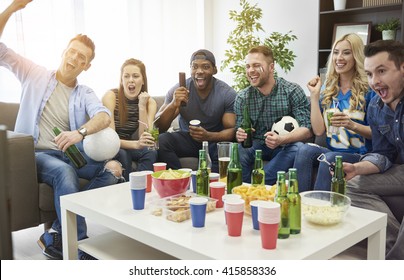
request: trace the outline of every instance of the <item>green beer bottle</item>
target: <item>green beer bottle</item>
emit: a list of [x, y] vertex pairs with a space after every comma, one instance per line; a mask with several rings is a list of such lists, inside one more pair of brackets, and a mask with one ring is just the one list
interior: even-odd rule
[[208, 141], [203, 141], [202, 144], [202, 148], [205, 150], [206, 154], [206, 164], [208, 171], [209, 175], [210, 174], [212, 165], [212, 162], [209, 154], [209, 150]]
[[[85, 159], [79, 150], [75, 145], [71, 145], [65, 152], [66, 157], [67, 156], [77, 169], [79, 169], [86, 165], [87, 163]], [[57, 136], [61, 133], [60, 129], [56, 127], [54, 127], [53, 130], [54, 134]]]
[[234, 187], [242, 185], [242, 170], [241, 165], [239, 159], [238, 147], [238, 143], [232, 143], [231, 148], [230, 160], [227, 171], [227, 194], [231, 194]]
[[199, 160], [198, 169], [196, 173], [196, 190], [198, 195], [207, 196], [209, 196], [209, 175], [207, 167], [206, 158], [206, 153], [204, 149], [200, 149], [202, 150], [199, 150]]
[[241, 128], [244, 129], [245, 133], [247, 133], [247, 137], [242, 143], [242, 147], [244, 148], [248, 148], [252, 147], [253, 140], [252, 139], [252, 125], [251, 120], [250, 118], [247, 104], [245, 104], [243, 108], [243, 117], [241, 125]]
[[336, 157], [335, 155], [335, 168], [333, 176], [331, 182], [331, 191], [345, 195], [346, 193], [346, 181], [344, 177], [343, 167], [342, 160], [342, 156], [337, 155]]
[[289, 185], [288, 189], [287, 196], [289, 200], [289, 211], [290, 233], [292, 234], [297, 234], [301, 232], [301, 197], [299, 193], [298, 187], [297, 172], [297, 168], [289, 168]]
[[280, 209], [281, 213], [280, 222], [278, 228], [278, 238], [280, 239], [284, 239], [289, 238], [290, 232], [289, 209], [289, 200], [287, 196], [287, 191], [285, 179], [285, 171], [278, 171], [277, 174], [277, 193], [275, 201], [276, 202], [280, 204]]
[[251, 182], [253, 186], [265, 186], [265, 173], [263, 169], [262, 150], [256, 150], [255, 153], [255, 157], [254, 168], [251, 175]]

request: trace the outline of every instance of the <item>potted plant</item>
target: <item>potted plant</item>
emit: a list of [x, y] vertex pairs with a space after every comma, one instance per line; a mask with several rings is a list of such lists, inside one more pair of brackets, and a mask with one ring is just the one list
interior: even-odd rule
[[397, 18], [390, 18], [392, 19], [387, 19], [385, 22], [381, 23], [376, 26], [376, 30], [382, 32], [382, 39], [385, 40], [395, 40], [396, 36], [396, 32], [400, 27], [400, 20]]
[[233, 86], [236, 91], [239, 91], [250, 85], [245, 74], [245, 57], [249, 49], [255, 46], [261, 45], [265, 45], [271, 48], [273, 52], [276, 64], [280, 66], [280, 68], [287, 72], [294, 66], [294, 60], [296, 56], [287, 46], [290, 42], [298, 38], [289, 31], [289, 32], [285, 34], [274, 32], [262, 40], [256, 34], [256, 32], [260, 32], [264, 33], [262, 26], [259, 22], [262, 16], [262, 9], [258, 8], [256, 4], [252, 6], [247, 0], [240, 0], [240, 5], [243, 9], [239, 12], [232, 10], [229, 13], [229, 17], [238, 24], [236, 27], [230, 34], [227, 41], [231, 48], [225, 51], [225, 55], [226, 59], [222, 61], [221, 71], [228, 67], [235, 76], [234, 78], [235, 84]]

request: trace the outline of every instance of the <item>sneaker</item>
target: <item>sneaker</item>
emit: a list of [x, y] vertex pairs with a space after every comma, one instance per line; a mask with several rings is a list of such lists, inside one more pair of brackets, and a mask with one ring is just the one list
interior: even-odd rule
[[47, 230], [46, 232], [42, 234], [40, 238], [37, 242], [38, 244], [41, 248], [44, 255], [50, 259], [55, 260], [63, 260], [62, 245], [62, 238], [60, 234], [56, 232], [49, 233]]
[[77, 259], [82, 260], [97, 260], [96, 258], [82, 251], [79, 251], [79, 258]]

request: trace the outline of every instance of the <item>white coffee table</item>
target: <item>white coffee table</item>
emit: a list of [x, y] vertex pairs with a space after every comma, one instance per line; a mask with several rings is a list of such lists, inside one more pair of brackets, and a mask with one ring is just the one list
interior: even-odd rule
[[[102, 188], [69, 195], [61, 197], [63, 248], [64, 259], [77, 259], [77, 247], [99, 259], [166, 259], [170, 258], [187, 259], [252, 259], [329, 259], [349, 248], [364, 239], [368, 238], [367, 259], [385, 259], [385, 242], [387, 215], [383, 213], [351, 207], [343, 223], [328, 227], [316, 225], [302, 221], [302, 232], [298, 235], [292, 235], [287, 239], [277, 241], [277, 248], [273, 250], [266, 250], [261, 248], [260, 232], [252, 229], [252, 224], [250, 216], [244, 216], [244, 223], [241, 237], [228, 237], [222, 208], [207, 214], [205, 228], [193, 228], [190, 220], [179, 223], [169, 221], [162, 217], [151, 215], [147, 201], [145, 210], [136, 211], [132, 209], [131, 195], [128, 182]], [[108, 233], [77, 242], [76, 215], [80, 215], [111, 229]], [[149, 248], [149, 253], [139, 256], [139, 249]], [[150, 199], [156, 193], [149, 193], [145, 199]]]

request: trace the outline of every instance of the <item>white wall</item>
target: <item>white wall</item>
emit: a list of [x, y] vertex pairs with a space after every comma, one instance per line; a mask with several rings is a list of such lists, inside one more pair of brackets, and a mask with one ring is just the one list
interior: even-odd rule
[[[42, 0], [32, 2], [21, 12], [11, 17], [3, 35], [4, 42], [33, 60], [53, 69], [59, 65], [61, 53], [69, 39], [77, 33], [86, 33], [96, 42], [96, 57], [91, 68], [80, 77], [80, 81], [92, 87], [100, 97], [109, 89], [118, 85], [120, 66], [126, 58], [133, 57], [143, 60], [147, 68], [149, 84], [149, 94], [154, 95], [163, 95], [178, 79], [178, 71], [189, 72], [189, 58], [193, 51], [200, 48], [210, 49], [215, 55], [219, 67], [227, 48], [226, 39], [235, 25], [229, 19], [229, 10], [239, 10], [239, 0], [113, 0], [109, 1], [89, 0]], [[257, 3], [263, 11], [262, 25], [267, 34], [276, 31], [284, 33], [290, 30], [299, 38], [290, 44], [296, 55], [295, 66], [288, 74], [279, 73], [283, 78], [299, 83], [308, 94], [305, 84], [317, 71], [318, 21], [318, 0], [251, 0], [251, 4]], [[5, 69], [0, 68], [0, 101], [19, 102], [19, 82]], [[219, 72], [216, 76], [232, 85], [232, 76], [227, 69], [223, 74]], [[19, 45], [19, 32], [25, 36], [25, 46]], [[0, 1], [1, 11], [11, 0]], [[18, 15], [23, 19], [23, 24], [19, 24]]]
[[[254, 0], [249, 2], [252, 4], [257, 3], [259, 7], [263, 10], [263, 17], [261, 22], [266, 33], [260, 38], [264, 38], [274, 31], [286, 33], [290, 30], [299, 38], [288, 46], [294, 51], [297, 56], [293, 69], [286, 74], [278, 70], [278, 74], [286, 79], [300, 84], [307, 94], [309, 94], [305, 84], [315, 75], [317, 75], [317, 62], [318, 58], [317, 54], [318, 42], [318, 18], [319, 0], [307, 0], [303, 1], [295, 0]], [[228, 47], [226, 43], [226, 39], [231, 30], [235, 27], [235, 23], [228, 20], [228, 10], [240, 10], [238, 7], [239, 0], [227, 0], [219, 1], [213, 0], [215, 6], [213, 15], [214, 23], [214, 33], [212, 37], [214, 51], [218, 61], [225, 60], [224, 52]], [[216, 75], [231, 84], [231, 73], [227, 72]]]

